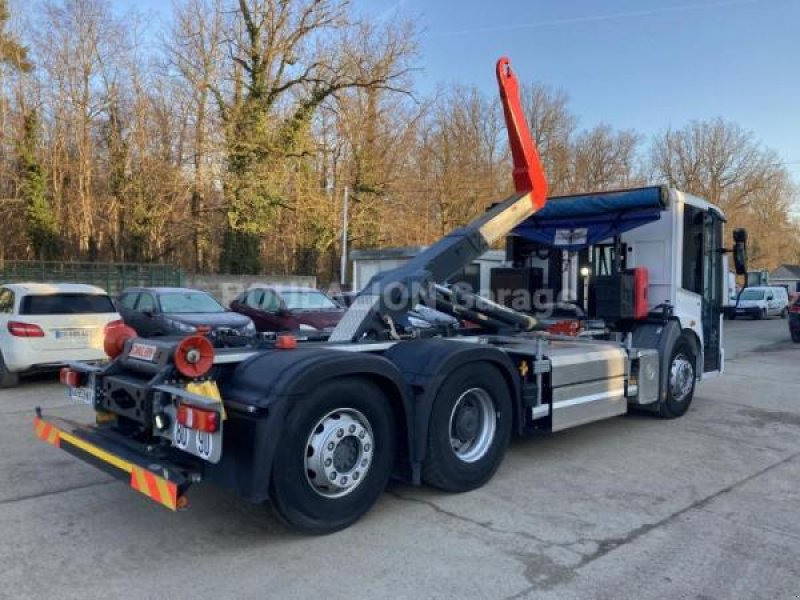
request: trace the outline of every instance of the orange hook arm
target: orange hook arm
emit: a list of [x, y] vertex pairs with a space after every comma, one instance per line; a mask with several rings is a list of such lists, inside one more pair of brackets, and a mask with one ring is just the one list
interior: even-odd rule
[[513, 161], [513, 178], [515, 186], [517, 192], [530, 192], [533, 205], [535, 210], [542, 208], [546, 202], [548, 191], [548, 184], [536, 147], [531, 137], [529, 128], [520, 102], [519, 83], [511, 69], [510, 60], [506, 57], [502, 57], [497, 61], [496, 72], [505, 118]]

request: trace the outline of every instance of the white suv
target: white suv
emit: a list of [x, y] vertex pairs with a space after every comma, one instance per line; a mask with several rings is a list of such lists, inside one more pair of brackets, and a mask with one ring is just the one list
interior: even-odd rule
[[99, 360], [107, 358], [103, 349], [105, 333], [109, 328], [122, 324], [111, 299], [103, 289], [89, 285], [69, 284], [20, 283], [0, 285], [0, 388], [16, 385], [20, 372], [56, 368], [66, 361], [89, 360]]

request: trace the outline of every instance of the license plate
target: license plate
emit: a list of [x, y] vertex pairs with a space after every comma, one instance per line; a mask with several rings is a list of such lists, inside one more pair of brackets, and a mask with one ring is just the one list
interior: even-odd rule
[[134, 343], [129, 353], [129, 357], [152, 362], [156, 352], [157, 348], [151, 345], [140, 343]]
[[87, 387], [68, 387], [67, 394], [70, 400], [81, 403], [92, 405], [94, 404], [94, 390]]
[[56, 339], [85, 339], [89, 337], [89, 331], [85, 329], [55, 329], [55, 335]]

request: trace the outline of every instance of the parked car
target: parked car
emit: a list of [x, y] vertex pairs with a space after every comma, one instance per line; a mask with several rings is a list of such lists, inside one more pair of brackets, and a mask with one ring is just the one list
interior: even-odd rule
[[789, 309], [789, 327], [791, 338], [794, 343], [800, 343], [800, 296], [797, 296]]
[[295, 332], [301, 336], [327, 338], [346, 311], [324, 293], [314, 288], [303, 287], [270, 285], [253, 287], [240, 294], [231, 304], [231, 309], [252, 319], [258, 332]]
[[789, 303], [787, 290], [782, 287], [775, 287], [761, 286], [746, 288], [740, 293], [735, 309], [731, 314], [731, 318], [742, 316], [749, 316], [754, 319], [761, 319], [773, 316], [787, 317]]
[[253, 335], [256, 331], [252, 320], [244, 315], [229, 311], [212, 296], [204, 291], [182, 288], [158, 287], [160, 288], [129, 288], [122, 293], [117, 302], [118, 309], [125, 323], [134, 329], [140, 336], [149, 337], [185, 335], [197, 332], [199, 328], [207, 328], [212, 334], [222, 330], [232, 330], [242, 335]]
[[0, 286], [0, 387], [9, 387], [17, 384], [19, 375], [26, 372], [59, 368], [66, 361], [93, 361], [107, 358], [103, 349], [104, 335], [109, 328], [122, 323], [111, 299], [103, 289], [94, 286], [74, 284], [17, 283]]

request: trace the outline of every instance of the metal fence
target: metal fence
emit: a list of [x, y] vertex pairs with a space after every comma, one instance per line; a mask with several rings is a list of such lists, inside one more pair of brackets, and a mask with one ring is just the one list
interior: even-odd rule
[[0, 283], [31, 281], [40, 282], [84, 283], [101, 287], [114, 296], [125, 288], [133, 286], [182, 286], [185, 278], [183, 271], [173, 266], [167, 265], [123, 263], [75, 262], [40, 261], [17, 261], [1, 260], [0, 265]]

